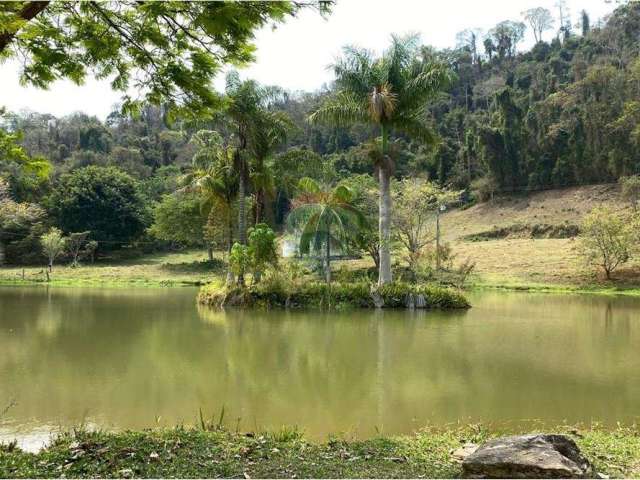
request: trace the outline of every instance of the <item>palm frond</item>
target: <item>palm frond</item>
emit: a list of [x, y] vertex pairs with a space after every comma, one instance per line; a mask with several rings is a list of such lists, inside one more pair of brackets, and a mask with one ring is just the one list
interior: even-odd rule
[[396, 130], [400, 131], [413, 138], [427, 145], [433, 145], [438, 142], [439, 137], [435, 131], [429, 127], [429, 126], [423, 119], [418, 116], [414, 116], [410, 117], [396, 117], [394, 120], [393, 125]]
[[339, 92], [330, 98], [317, 110], [309, 116], [310, 123], [326, 123], [338, 126], [348, 126], [357, 123], [365, 123], [369, 120], [366, 104], [349, 93]]
[[298, 188], [301, 192], [314, 194], [319, 193], [321, 189], [318, 183], [313, 179], [308, 177], [304, 177], [298, 181]]

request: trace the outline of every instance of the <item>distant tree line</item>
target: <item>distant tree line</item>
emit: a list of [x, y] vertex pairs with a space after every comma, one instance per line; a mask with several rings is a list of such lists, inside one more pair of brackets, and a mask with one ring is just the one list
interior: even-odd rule
[[[159, 96], [114, 110], [105, 121], [79, 113], [61, 118], [33, 112], [3, 112], [0, 133], [0, 176], [4, 179], [0, 217], [0, 262], [34, 262], [41, 236], [55, 226], [65, 237], [86, 232], [86, 241], [97, 242], [98, 254], [125, 247], [166, 248], [183, 245], [231, 250], [236, 239], [245, 244], [249, 225], [267, 224], [276, 229], [283, 226], [302, 179], [309, 178], [323, 187], [351, 181], [353, 185], [368, 183], [362, 178], [380, 177], [385, 181], [422, 177], [481, 202], [497, 192], [608, 182], [640, 173], [640, 62], [637, 39], [640, 32], [640, 3], [621, 4], [605, 22], [593, 23], [583, 11], [574, 25], [564, 2], [558, 2], [556, 12], [537, 7], [522, 13], [522, 18], [502, 21], [487, 32], [471, 29], [458, 33], [456, 48], [439, 50], [413, 42], [400, 70], [362, 50], [347, 49], [342, 64], [336, 64], [337, 82], [316, 92], [288, 92], [229, 75], [226, 91], [210, 96], [198, 89], [196, 115], [179, 115], [185, 104]], [[245, 10], [256, 26], [294, 14], [296, 9], [280, 11], [276, 7], [262, 11]], [[368, 232], [359, 243], [379, 264], [380, 240], [376, 232]], [[525, 53], [518, 49], [528, 28], [532, 31], [537, 43]], [[359, 74], [375, 89], [375, 102], [361, 87], [349, 69]], [[100, 21], [100, 12], [89, 9], [81, 12], [92, 25]], [[330, 108], [341, 95], [349, 97], [341, 113]], [[248, 38], [245, 34], [229, 55], [241, 55]], [[69, 12], [51, 9], [47, 22]], [[360, 59], [369, 71], [357, 71], [353, 62]], [[62, 76], [63, 64], [54, 64], [48, 67]], [[183, 89], [187, 94], [197, 86], [190, 83]], [[419, 77], [426, 65], [431, 76]], [[174, 88], [157, 83], [153, 88]], [[424, 83], [407, 81], [412, 76]]]

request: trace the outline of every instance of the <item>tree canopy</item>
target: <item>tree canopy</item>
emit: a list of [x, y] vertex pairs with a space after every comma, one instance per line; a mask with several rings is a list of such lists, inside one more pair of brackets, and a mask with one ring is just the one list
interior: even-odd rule
[[48, 1], [13, 1], [0, 3], [0, 59], [19, 56], [23, 59], [22, 82], [44, 88], [59, 78], [68, 78], [77, 83], [82, 83], [91, 70], [97, 78], [109, 78], [113, 89], [123, 92], [125, 109], [139, 107], [139, 99], [128, 95], [129, 88], [134, 87], [144, 92], [144, 99], [150, 103], [184, 107], [183, 111], [196, 112], [219, 104], [219, 99], [210, 86], [211, 80], [225, 64], [243, 64], [252, 60], [255, 49], [253, 42], [255, 30], [270, 23], [277, 24], [294, 15], [302, 8], [309, 6], [326, 12], [331, 2], [300, 3], [288, 1], [260, 2], [226, 1], [183, 2], [179, 1], [156, 2], [125, 0], [113, 0], [109, 2], [52, 0]]

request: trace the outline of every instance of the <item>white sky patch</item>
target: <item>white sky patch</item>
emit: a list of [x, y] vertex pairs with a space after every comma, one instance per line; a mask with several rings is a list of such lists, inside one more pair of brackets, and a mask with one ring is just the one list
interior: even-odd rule
[[[331, 15], [324, 19], [314, 11], [303, 11], [300, 15], [274, 30], [266, 28], [257, 33], [257, 62], [241, 71], [242, 78], [253, 78], [264, 84], [278, 85], [290, 90], [316, 90], [332, 80], [332, 73], [325, 68], [340, 54], [343, 45], [356, 45], [380, 52], [388, 45], [390, 34], [420, 33], [424, 43], [440, 48], [454, 47], [456, 33], [467, 28], [480, 28], [486, 31], [502, 20], [522, 20], [521, 11], [538, 6], [548, 7], [557, 18], [556, 0], [458, 0], [442, 1], [420, 0], [339, 0]], [[120, 99], [120, 94], [111, 90], [108, 82], [88, 78], [84, 85], [78, 86], [67, 80], [57, 81], [47, 90], [19, 86], [19, 63], [12, 61], [0, 64], [0, 104], [15, 112], [25, 109], [62, 116], [78, 110], [104, 119]], [[573, 25], [578, 21], [580, 11], [584, 8], [590, 14], [592, 25], [600, 18], [612, 11], [616, 5], [603, 0], [567, 0]], [[533, 35], [529, 27], [524, 41], [519, 48], [529, 48], [533, 43]], [[219, 89], [223, 88], [224, 76], [220, 75], [213, 84]], [[556, 31], [549, 31], [544, 33], [544, 40], [550, 40]]]

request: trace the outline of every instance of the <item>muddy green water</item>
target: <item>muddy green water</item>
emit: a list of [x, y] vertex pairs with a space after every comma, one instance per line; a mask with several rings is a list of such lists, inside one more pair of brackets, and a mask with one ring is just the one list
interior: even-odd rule
[[200, 408], [208, 416], [217, 415], [224, 405], [227, 425], [246, 431], [294, 424], [314, 439], [339, 432], [365, 437], [380, 431], [390, 434], [411, 432], [423, 425], [463, 421], [517, 424], [533, 419], [548, 423], [598, 421], [606, 424], [635, 421], [640, 414], [640, 298], [488, 292], [469, 295], [474, 308], [466, 312], [351, 311], [347, 313], [293, 312], [219, 312], [195, 306], [195, 289], [93, 289], [0, 287], [0, 410], [16, 401], [0, 418], [0, 441], [17, 437], [26, 448], [41, 445], [48, 432], [80, 424], [111, 429], [195, 423]]

